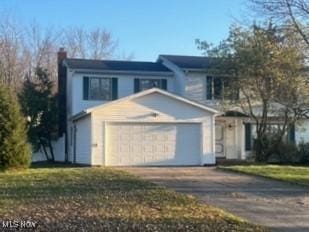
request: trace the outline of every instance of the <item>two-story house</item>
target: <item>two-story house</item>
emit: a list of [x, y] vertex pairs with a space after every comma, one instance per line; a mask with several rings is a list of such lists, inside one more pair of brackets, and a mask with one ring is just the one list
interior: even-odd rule
[[[58, 149], [57, 160], [90, 165], [121, 166], [142, 165], [146, 166], [157, 165], [210, 165], [215, 164], [216, 158], [235, 159], [245, 159], [252, 148], [252, 138], [254, 133], [248, 117], [240, 112], [230, 111], [223, 112], [219, 102], [224, 94], [224, 78], [209, 74], [209, 61], [207, 57], [164, 55], [159, 56], [156, 62], [150, 62], [74, 59], [67, 58], [65, 50], [61, 49], [58, 53], [58, 84], [60, 99], [60, 133], [65, 144]], [[309, 137], [308, 131], [301, 129], [292, 132], [296, 142]]]

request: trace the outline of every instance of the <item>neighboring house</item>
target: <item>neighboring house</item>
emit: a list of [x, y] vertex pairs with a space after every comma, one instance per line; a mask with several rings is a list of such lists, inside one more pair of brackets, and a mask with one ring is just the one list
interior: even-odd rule
[[[209, 74], [209, 59], [205, 57], [160, 55], [156, 62], [119, 61], [106, 60], [68, 59], [64, 50], [60, 50], [58, 54], [58, 66], [60, 105], [60, 133], [65, 142], [65, 148], [57, 156], [57, 160], [90, 165], [119, 166], [142, 165], [148, 166], [155, 165], [210, 165], [215, 164], [216, 158], [237, 159], [246, 159], [252, 148], [254, 129], [248, 117], [240, 112], [233, 110], [222, 112], [220, 101], [224, 95], [224, 87], [227, 79]], [[309, 133], [303, 129], [298, 128], [290, 133], [290, 137], [298, 142], [305, 139], [309, 139]], [[309, 122], [304, 127], [309, 128]]]

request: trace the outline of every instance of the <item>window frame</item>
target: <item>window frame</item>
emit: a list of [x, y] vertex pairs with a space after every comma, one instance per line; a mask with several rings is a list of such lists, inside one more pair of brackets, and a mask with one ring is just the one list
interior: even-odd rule
[[[112, 101], [113, 99], [113, 78], [111, 77], [102, 77], [92, 76], [88, 76], [89, 80], [88, 87], [88, 100], [91, 101]], [[100, 99], [101, 98], [92, 98], [91, 93], [91, 80], [93, 80], [94, 79], [98, 79], [99, 81], [99, 90], [101, 90], [102, 83], [102, 80], [108, 80], [109, 84], [109, 97], [108, 99], [104, 98]]]
[[239, 98], [239, 90], [238, 90], [234, 92], [238, 95], [234, 99], [226, 97], [228, 96], [225, 92], [225, 88], [227, 87], [227, 83], [230, 81], [225, 79], [229, 77], [215, 76], [211, 75], [207, 75], [206, 78], [206, 100], [211, 101], [230, 100], [238, 100]]
[[[139, 79], [139, 91], [142, 91], [153, 88], [157, 88], [162, 89], [162, 79], [158, 79], [146, 78], [143, 78]], [[145, 89], [142, 88], [142, 82], [144, 81], [158, 81], [159, 85], [160, 86], [155, 86]]]

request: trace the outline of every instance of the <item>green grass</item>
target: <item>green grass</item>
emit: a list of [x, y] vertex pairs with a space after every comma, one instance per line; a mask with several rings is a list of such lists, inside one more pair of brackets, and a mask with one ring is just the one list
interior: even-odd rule
[[278, 165], [238, 165], [234, 166], [231, 166], [221, 167], [222, 169], [227, 170], [235, 171], [239, 172], [261, 176], [275, 179], [288, 182], [302, 185], [307, 186], [309, 187], [309, 166], [305, 167], [306, 166], [298, 166]]
[[12, 171], [0, 173], [0, 220], [29, 220], [37, 222], [40, 231], [80, 231], [83, 227], [85, 231], [265, 231], [265, 229], [248, 223], [224, 211], [199, 202], [196, 198], [174, 192], [140, 179], [126, 172], [107, 168], [66, 167], [61, 166], [57, 167], [33, 168], [27, 170]]

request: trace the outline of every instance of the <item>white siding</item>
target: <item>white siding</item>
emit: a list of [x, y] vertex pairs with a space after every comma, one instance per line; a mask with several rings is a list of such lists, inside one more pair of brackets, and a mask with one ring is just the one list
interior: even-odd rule
[[185, 92], [184, 96], [188, 98], [196, 101], [202, 104], [210, 106], [219, 110], [223, 110], [222, 100], [207, 100], [207, 83], [206, 79], [209, 74], [207, 72], [187, 71], [189, 72], [185, 72]]
[[[64, 140], [64, 136], [63, 136], [59, 138], [55, 141], [52, 141], [53, 148], [55, 159], [55, 161], [58, 161], [63, 162], [65, 158], [64, 150], [65, 148]], [[46, 157], [42, 149], [32, 154], [32, 162], [45, 161], [46, 161]], [[46, 150], [49, 152], [49, 149]]]
[[129, 95], [134, 94], [134, 79], [136, 78], [163, 79], [167, 79], [167, 87], [169, 92], [175, 92], [174, 81], [174, 76], [156, 76], [146, 75], [142, 76], [136, 75], [125, 75], [121, 74], [114, 75], [110, 74], [110, 75], [105, 74], [100, 75], [80, 74], [76, 73], [71, 76], [72, 82], [72, 89], [68, 88], [68, 91], [71, 91], [72, 110], [70, 115], [74, 115], [80, 112], [85, 109], [100, 105], [106, 103], [106, 101], [99, 101], [83, 100], [83, 76], [96, 76], [101, 77], [118, 78], [118, 99]]
[[296, 143], [305, 142], [309, 142], [309, 119], [304, 119], [306, 120], [301, 120], [300, 122], [296, 124], [295, 137]]
[[[163, 95], [158, 93], [152, 93], [142, 97], [132, 100], [120, 102], [116, 104], [112, 105], [107, 108], [99, 109], [94, 112], [95, 117], [99, 115], [107, 120], [132, 121], [163, 121], [186, 120], [192, 120], [199, 121], [203, 120], [207, 116], [211, 116], [212, 114], [198, 108]], [[153, 117], [153, 113], [158, 113], [158, 117]]]
[[92, 163], [91, 152], [92, 148], [91, 135], [91, 118], [92, 117], [88, 116], [79, 120], [75, 123], [76, 129], [76, 163], [82, 164], [86, 164], [91, 165]]
[[185, 74], [182, 69], [177, 66], [173, 63], [163, 57], [161, 59], [163, 65], [164, 65], [168, 68], [174, 72], [174, 77], [175, 75], [174, 82], [175, 93], [181, 96], [185, 96], [185, 78], [186, 80]]
[[[190, 105], [157, 93], [154, 93], [135, 99], [117, 103], [102, 109], [97, 110], [92, 113], [93, 139], [93, 143], [98, 145], [92, 149], [93, 164], [104, 164], [104, 153], [106, 148], [104, 144], [106, 134], [104, 128], [105, 122], [121, 122], [132, 123], [136, 122], [177, 123], [184, 123], [197, 122], [202, 123], [202, 130], [201, 132], [202, 136], [200, 141], [202, 152], [202, 161], [208, 164], [212, 164], [215, 162], [214, 157], [213, 118], [213, 114], [198, 108]], [[158, 114], [155, 118], [153, 115], [154, 112]]]
[[204, 73], [192, 72], [188, 72], [186, 75], [186, 81], [185, 92], [185, 96], [189, 98], [197, 101], [203, 103], [205, 103], [206, 99], [206, 74]]

